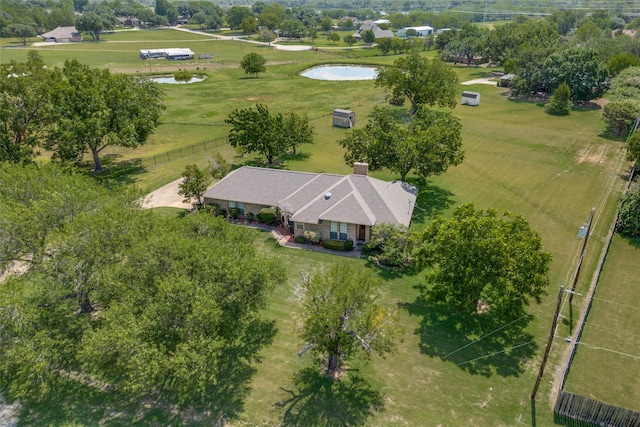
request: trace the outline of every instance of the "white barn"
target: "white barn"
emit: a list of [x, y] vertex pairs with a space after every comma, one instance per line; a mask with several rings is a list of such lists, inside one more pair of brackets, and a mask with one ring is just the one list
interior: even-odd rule
[[395, 33], [398, 37], [407, 38], [407, 30], [416, 30], [416, 37], [426, 37], [434, 34], [434, 28], [429, 26], [417, 26], [415, 27], [406, 27], [399, 30]]

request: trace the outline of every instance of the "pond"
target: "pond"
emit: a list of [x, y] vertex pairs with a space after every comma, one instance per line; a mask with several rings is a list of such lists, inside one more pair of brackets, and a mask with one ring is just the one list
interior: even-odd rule
[[302, 76], [318, 80], [333, 81], [362, 80], [374, 80], [377, 75], [377, 70], [375, 67], [359, 66], [335, 65], [328, 65], [311, 68], [301, 73]]
[[184, 84], [195, 83], [203, 81], [207, 77], [203, 76], [194, 76], [189, 80], [176, 80], [174, 76], [160, 76], [156, 77], [150, 77], [150, 80], [158, 83], [167, 84]]

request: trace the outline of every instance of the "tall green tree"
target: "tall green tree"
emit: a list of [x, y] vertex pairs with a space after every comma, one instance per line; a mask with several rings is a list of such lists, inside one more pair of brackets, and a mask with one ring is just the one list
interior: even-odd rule
[[80, 161], [87, 150], [91, 153], [95, 166], [95, 171], [102, 171], [100, 152], [110, 145], [134, 148], [145, 143], [149, 135], [154, 131], [163, 108], [163, 91], [157, 83], [135, 76], [120, 74], [113, 74], [106, 70], [93, 69], [72, 59], [72, 61], [66, 61], [63, 70], [66, 86], [57, 95], [56, 105], [62, 115], [54, 130], [52, 138], [46, 143], [46, 147], [54, 152], [54, 157], [63, 161]]
[[384, 67], [379, 70], [375, 82], [376, 86], [387, 88], [396, 96], [404, 95], [412, 102], [411, 114], [416, 114], [419, 105], [447, 107], [455, 108], [458, 89], [458, 77], [451, 67], [438, 59], [430, 60], [414, 53], [395, 60], [392, 66]]
[[375, 42], [376, 41], [376, 37], [374, 32], [373, 31], [369, 29], [370, 30], [365, 30], [362, 34], [362, 39], [364, 43], [371, 44]]
[[370, 120], [364, 128], [352, 130], [338, 143], [347, 150], [344, 156], [346, 164], [351, 165], [355, 162], [368, 162], [371, 170], [386, 168], [399, 175], [404, 182], [412, 170], [422, 178], [443, 173], [451, 166], [460, 164], [465, 156], [462, 149], [461, 126], [460, 121], [449, 112], [437, 112], [421, 106], [405, 125], [395, 120], [390, 107], [375, 107]]
[[616, 231], [626, 236], [632, 237], [636, 237], [640, 236], [640, 187], [636, 186], [629, 190], [623, 198], [620, 205], [618, 218], [616, 224]]
[[303, 144], [313, 144], [313, 136], [314, 128], [306, 114], [299, 114], [295, 112], [292, 112], [284, 116], [283, 123], [283, 127], [282, 131], [289, 147], [291, 148], [294, 155], [296, 154], [297, 147]]
[[257, 152], [266, 157], [269, 164], [273, 164], [275, 158], [286, 153], [290, 143], [283, 133], [283, 124], [284, 120], [282, 114], [271, 114], [267, 106], [257, 103], [256, 108], [240, 109], [234, 110], [224, 122], [232, 127], [229, 134], [229, 142], [233, 147], [240, 148], [248, 152]]
[[36, 154], [35, 148], [48, 139], [52, 125], [56, 123], [59, 112], [52, 99], [54, 94], [61, 90], [62, 80], [60, 70], [53, 68], [47, 67], [37, 52], [31, 50], [27, 55], [28, 59], [23, 64], [13, 61], [0, 65], [0, 161], [6, 161], [16, 163], [27, 163], [32, 162]]
[[614, 100], [603, 107], [602, 117], [607, 126], [609, 132], [617, 138], [626, 138], [634, 122], [640, 113], [640, 102], [628, 99], [623, 100]]
[[394, 325], [395, 317], [393, 313], [377, 304], [377, 292], [381, 281], [361, 267], [355, 268], [345, 263], [340, 263], [323, 272], [319, 272], [307, 278], [302, 284], [303, 298], [301, 306], [302, 327], [301, 336], [305, 343], [303, 348], [299, 353], [299, 357], [308, 351], [324, 357], [327, 375], [336, 378], [346, 359], [362, 351], [368, 356], [371, 352], [383, 355], [395, 350], [395, 343], [399, 337], [401, 329]]
[[257, 77], [259, 73], [266, 71], [266, 59], [257, 53], [251, 52], [243, 57], [240, 63], [240, 67], [245, 71], [245, 74], [251, 74]]
[[501, 217], [493, 210], [476, 210], [473, 204], [469, 203], [457, 208], [450, 220], [440, 216], [424, 232], [416, 257], [419, 264], [428, 268], [426, 275], [428, 287], [424, 296], [429, 300], [451, 305], [466, 313], [487, 313], [501, 320], [508, 321], [520, 317], [531, 300], [539, 303], [549, 283], [548, 276], [551, 254], [545, 251], [539, 234], [532, 230], [524, 217], [507, 212]]
[[479, 56], [483, 56], [485, 52], [488, 34], [488, 30], [479, 27], [470, 23], [464, 23], [454, 39], [449, 42], [446, 46], [445, 49], [448, 53], [458, 57], [466, 59], [467, 66], [470, 66], [474, 57]]
[[196, 164], [192, 164], [186, 166], [182, 174], [183, 179], [179, 186], [178, 194], [184, 197], [184, 203], [191, 203], [195, 201], [196, 209], [204, 204], [203, 196], [211, 182], [211, 174], [209, 174], [204, 170], [200, 169]]
[[35, 29], [29, 25], [18, 23], [14, 23], [7, 26], [5, 31], [7, 35], [17, 38], [21, 42], [24, 47], [31, 37], [35, 37], [36, 33]]
[[562, 83], [559, 87], [555, 89], [554, 94], [549, 98], [549, 102], [545, 105], [545, 110], [548, 114], [557, 115], [569, 115], [571, 108], [571, 92], [569, 87], [566, 83]]
[[84, 31], [90, 34], [93, 40], [99, 41], [101, 32], [105, 29], [105, 20], [102, 16], [95, 12], [89, 11], [79, 16], [76, 21], [76, 28], [80, 31]]

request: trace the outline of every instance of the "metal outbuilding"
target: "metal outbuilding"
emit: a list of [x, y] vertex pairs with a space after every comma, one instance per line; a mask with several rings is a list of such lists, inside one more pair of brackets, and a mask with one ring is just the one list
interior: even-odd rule
[[475, 106], [479, 105], [480, 101], [480, 93], [476, 92], [465, 91], [462, 93], [461, 104], [462, 105], [468, 105]]
[[348, 128], [352, 128], [355, 124], [355, 112], [350, 110], [336, 109], [333, 112], [333, 126], [338, 127]]

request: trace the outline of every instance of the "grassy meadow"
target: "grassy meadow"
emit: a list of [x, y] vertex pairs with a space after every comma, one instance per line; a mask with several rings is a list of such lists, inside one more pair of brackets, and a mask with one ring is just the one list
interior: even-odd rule
[[[624, 185], [625, 162], [622, 144], [599, 136], [604, 128], [599, 109], [574, 110], [568, 118], [545, 115], [542, 105], [509, 100], [506, 90], [489, 84], [459, 87], [482, 93], [479, 107], [457, 106], [453, 112], [462, 120], [465, 162], [423, 183], [410, 176], [409, 180], [421, 186], [412, 228], [420, 230], [440, 214], [448, 215], [456, 206], [471, 201], [478, 207], [523, 214], [542, 236], [546, 249], [552, 253], [551, 284], [542, 304], [529, 307], [530, 316], [497, 331], [503, 325], [479, 322], [442, 307], [429, 306], [418, 297], [423, 275], [375, 269], [383, 280], [382, 302], [396, 310], [405, 332], [397, 353], [370, 361], [350, 360], [347, 378], [333, 385], [315, 374], [312, 357], [297, 358], [301, 343], [296, 335], [297, 321], [295, 291], [301, 272], [344, 260], [339, 257], [278, 247], [267, 234], [257, 232], [258, 244], [288, 265], [290, 281], [274, 291], [264, 316], [275, 320], [279, 331], [270, 347], [265, 349], [237, 418], [229, 421], [231, 426], [288, 425], [516, 426], [532, 424], [530, 394], [539, 369], [559, 287], [570, 283], [582, 242], [576, 235], [593, 206], [597, 208], [593, 231], [577, 292], [586, 292]], [[186, 163], [207, 164], [211, 153], [187, 152], [181, 159], [149, 167], [149, 159], [175, 149], [226, 137], [229, 128], [223, 122], [232, 110], [266, 103], [271, 111], [286, 113], [293, 110], [306, 113], [315, 127], [315, 144], [300, 147], [300, 154], [286, 158], [281, 167], [297, 171], [350, 173], [337, 142], [349, 131], [332, 127], [330, 114], [336, 107], [355, 110], [357, 128], [364, 125], [373, 106], [384, 104], [385, 92], [370, 81], [342, 82], [314, 81], [298, 75], [304, 68], [323, 63], [389, 64], [397, 57], [369, 49], [330, 49], [318, 51], [283, 52], [250, 43], [218, 40], [177, 31], [164, 30], [115, 33], [96, 43], [37, 48], [47, 62], [60, 66], [66, 58], [76, 58], [93, 66], [134, 73], [149, 73], [149, 63], [138, 59], [138, 49], [154, 47], [189, 47], [197, 53], [214, 53], [214, 60], [185, 62], [151, 61], [152, 73], [165, 73], [183, 67], [208, 75], [203, 83], [166, 86], [166, 108], [159, 127], [146, 144], [135, 150], [110, 148], [106, 165], [114, 179], [137, 185], [147, 192], [178, 178]], [[171, 411], [135, 416], [108, 399], [71, 390], [69, 396], [56, 396], [49, 405], [26, 406], [20, 418], [28, 425], [93, 425], [102, 422], [111, 425], [169, 424]], [[557, 339], [538, 395], [535, 426], [552, 426], [552, 385], [567, 344]], [[267, 72], [254, 79], [237, 67], [242, 56], [255, 50], [267, 59]], [[217, 149], [236, 165], [262, 161], [251, 155], [238, 158], [232, 148], [222, 143]], [[456, 66], [461, 81], [489, 76], [490, 69]], [[25, 60], [27, 49], [9, 48], [4, 40], [0, 61]], [[573, 325], [568, 322], [559, 326], [557, 336], [569, 336]], [[384, 171], [372, 174], [381, 179], [398, 178]], [[373, 268], [366, 259], [344, 261]], [[163, 209], [161, 215], [179, 215], [175, 210]], [[584, 305], [578, 298], [574, 310], [581, 310]], [[594, 361], [583, 369], [597, 369]]]

